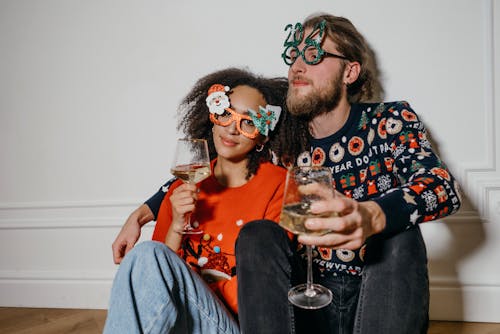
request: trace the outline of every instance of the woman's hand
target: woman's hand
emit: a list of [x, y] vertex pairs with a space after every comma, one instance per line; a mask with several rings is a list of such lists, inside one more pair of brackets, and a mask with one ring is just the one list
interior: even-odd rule
[[182, 233], [185, 227], [187, 221], [186, 216], [190, 214], [194, 211], [198, 193], [197, 188], [195, 184], [183, 184], [174, 190], [173, 191], [170, 200], [172, 207], [172, 219], [171, 230], [178, 233]]

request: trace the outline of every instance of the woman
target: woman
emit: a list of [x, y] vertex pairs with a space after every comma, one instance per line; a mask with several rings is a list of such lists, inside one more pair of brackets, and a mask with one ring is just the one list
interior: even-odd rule
[[[239, 69], [228, 69], [211, 74], [199, 80], [181, 104], [181, 117], [179, 128], [190, 137], [207, 139], [212, 159], [212, 175], [197, 185], [183, 184], [179, 179], [171, 183], [161, 204], [153, 239], [161, 242], [145, 242], [135, 247], [124, 259], [116, 276], [113, 286], [105, 333], [139, 332], [156, 333], [200, 333], [204, 332], [239, 333], [236, 317], [237, 309], [234, 244], [241, 227], [249, 221], [259, 219], [278, 221], [282, 202], [285, 170], [272, 164], [269, 147], [273, 144], [273, 135], [277, 129], [282, 103], [286, 94], [287, 84], [285, 79], [265, 79]], [[114, 250], [118, 240], [125, 240], [131, 235], [136, 238], [142, 224], [127, 222], [114, 243]], [[198, 235], [182, 233], [186, 214], [192, 214], [191, 219], [204, 233]], [[129, 246], [121, 247], [122, 252]]]

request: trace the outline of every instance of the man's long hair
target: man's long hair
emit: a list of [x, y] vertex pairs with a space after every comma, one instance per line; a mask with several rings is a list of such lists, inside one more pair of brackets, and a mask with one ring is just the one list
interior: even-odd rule
[[351, 61], [355, 61], [361, 64], [361, 70], [358, 79], [349, 85], [347, 91], [349, 103], [367, 102], [380, 99], [382, 92], [382, 86], [379, 81], [379, 73], [376, 63], [375, 54], [363, 36], [347, 18], [326, 14], [317, 14], [306, 18], [304, 25], [304, 29], [309, 28], [313, 28], [322, 21], [326, 21], [326, 34], [336, 45], [339, 52]]
[[[347, 87], [348, 103], [355, 103], [379, 101], [383, 98], [383, 90], [380, 80], [380, 74], [377, 65], [375, 54], [365, 39], [352, 23], [347, 18], [321, 13], [310, 16], [306, 18], [303, 24], [304, 29], [309, 28], [313, 29], [319, 23], [324, 20], [326, 23], [326, 33], [328, 38], [332, 39], [335, 43], [339, 52], [351, 61], [358, 61], [361, 65], [361, 70], [358, 79]], [[309, 131], [309, 123], [303, 118], [286, 113], [279, 134], [281, 146], [278, 147], [277, 152], [284, 162], [294, 164], [299, 154], [309, 149], [309, 142], [311, 138]]]

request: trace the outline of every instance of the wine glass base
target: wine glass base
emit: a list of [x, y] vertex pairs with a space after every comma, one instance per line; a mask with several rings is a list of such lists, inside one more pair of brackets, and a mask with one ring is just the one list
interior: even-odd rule
[[307, 290], [307, 284], [301, 284], [296, 286], [289, 290], [288, 297], [289, 301], [294, 305], [301, 308], [308, 309], [318, 309], [326, 306], [331, 303], [332, 299], [332, 292], [328, 289], [321, 285], [317, 284], [312, 284], [311, 290]]

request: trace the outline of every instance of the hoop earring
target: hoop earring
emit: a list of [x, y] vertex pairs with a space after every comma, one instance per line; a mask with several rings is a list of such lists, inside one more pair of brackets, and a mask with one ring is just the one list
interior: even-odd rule
[[261, 146], [257, 146], [256, 151], [257, 152], [262, 152], [264, 148], [264, 144], [259, 145]]

